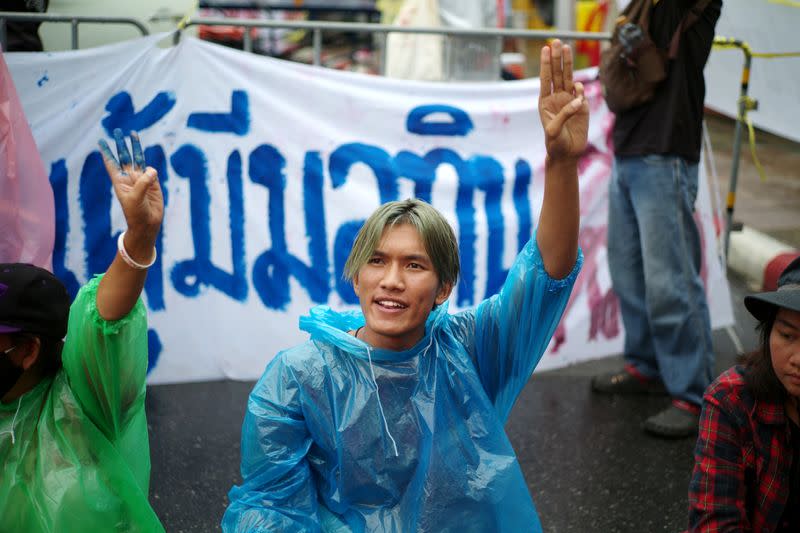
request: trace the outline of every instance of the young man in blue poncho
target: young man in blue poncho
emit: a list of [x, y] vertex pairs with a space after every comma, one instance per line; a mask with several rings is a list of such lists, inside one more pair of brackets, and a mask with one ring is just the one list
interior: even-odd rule
[[572, 81], [572, 57], [569, 48], [556, 41], [542, 50], [540, 114], [545, 133], [547, 153], [544, 200], [536, 234], [518, 256], [500, 293], [480, 303], [475, 309], [451, 315], [445, 303], [457, 279], [459, 266], [456, 236], [438, 211], [417, 199], [383, 204], [366, 222], [357, 237], [345, 268], [358, 296], [362, 312], [338, 313], [326, 307], [313, 308], [300, 327], [312, 335], [308, 342], [277, 354], [250, 395], [241, 440], [243, 484], [230, 490], [230, 504], [221, 522], [224, 532], [389, 531], [459, 532], [542, 531], [519, 464], [503, 427], [514, 402], [545, 349], [563, 311], [582, 260], [577, 246], [579, 219], [577, 161], [587, 143], [588, 109], [581, 84]]

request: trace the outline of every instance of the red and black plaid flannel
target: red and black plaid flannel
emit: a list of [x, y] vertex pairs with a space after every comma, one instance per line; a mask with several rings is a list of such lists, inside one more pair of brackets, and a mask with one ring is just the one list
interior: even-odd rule
[[789, 446], [791, 437], [783, 405], [756, 401], [744, 383], [742, 367], [737, 366], [728, 370], [709, 386], [705, 393], [695, 453], [695, 465], [689, 489], [689, 532], [736, 532], [771, 533], [779, 526], [790, 491], [791, 451]]

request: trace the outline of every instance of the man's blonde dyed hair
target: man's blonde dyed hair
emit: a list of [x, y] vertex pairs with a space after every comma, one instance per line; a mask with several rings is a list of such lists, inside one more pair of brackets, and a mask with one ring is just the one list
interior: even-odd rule
[[454, 288], [458, 278], [460, 266], [458, 246], [453, 229], [441, 213], [429, 204], [419, 199], [406, 199], [408, 200], [388, 202], [382, 205], [368, 218], [358, 233], [344, 268], [344, 278], [352, 282], [361, 268], [367, 263], [374, 253], [386, 228], [408, 223], [418, 231], [427, 253], [439, 278], [440, 287], [448, 284]]

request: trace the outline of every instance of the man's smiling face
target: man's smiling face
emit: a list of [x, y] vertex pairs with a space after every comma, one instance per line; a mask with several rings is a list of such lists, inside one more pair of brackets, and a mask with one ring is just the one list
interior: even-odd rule
[[378, 348], [400, 351], [411, 348], [424, 336], [426, 319], [435, 305], [443, 303], [450, 294], [452, 286], [442, 286], [418, 231], [411, 224], [400, 224], [386, 227], [372, 256], [359, 270], [353, 281], [354, 289], [359, 298], [366, 324], [359, 338]]

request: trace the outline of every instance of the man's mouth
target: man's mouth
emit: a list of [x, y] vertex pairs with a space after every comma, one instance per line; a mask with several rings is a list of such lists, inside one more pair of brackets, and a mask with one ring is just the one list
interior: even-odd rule
[[402, 303], [393, 300], [383, 299], [376, 300], [376, 304], [386, 309], [391, 310], [398, 310], [407, 308], [408, 306]]

